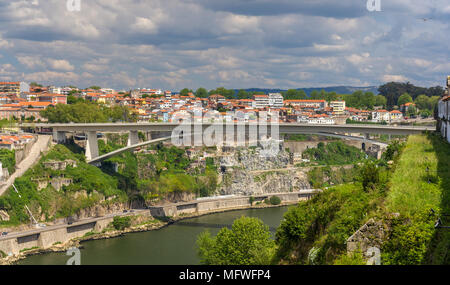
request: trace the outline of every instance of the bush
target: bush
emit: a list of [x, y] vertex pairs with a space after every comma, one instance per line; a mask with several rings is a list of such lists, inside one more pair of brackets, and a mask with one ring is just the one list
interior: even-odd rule
[[277, 196], [273, 196], [269, 199], [270, 203], [270, 204], [274, 205], [278, 205], [281, 204], [281, 199]]
[[115, 216], [113, 219], [113, 227], [117, 230], [123, 230], [126, 228], [130, 227], [131, 223], [131, 217], [128, 216], [124, 217]]
[[362, 184], [364, 190], [366, 191], [370, 190], [374, 190], [377, 186], [380, 180], [380, 173], [379, 169], [375, 163], [370, 161], [369, 161], [362, 166], [360, 170], [360, 177]]

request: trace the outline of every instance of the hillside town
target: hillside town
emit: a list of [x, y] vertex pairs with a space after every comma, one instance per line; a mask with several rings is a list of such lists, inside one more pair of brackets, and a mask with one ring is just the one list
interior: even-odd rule
[[205, 98], [196, 97], [192, 91], [184, 95], [158, 89], [141, 88], [129, 91], [117, 91], [110, 88], [95, 88], [79, 89], [75, 87], [68, 87], [42, 86], [36, 83], [30, 84], [23, 82], [0, 82], [0, 119], [15, 120], [27, 122], [44, 122], [48, 119], [42, 117], [40, 111], [57, 104], [70, 104], [68, 98], [80, 98], [89, 102], [94, 102], [108, 106], [127, 106], [136, 116], [138, 122], [172, 122], [174, 113], [194, 113], [195, 111], [220, 116], [228, 121], [235, 119], [226, 113], [240, 111], [246, 122], [259, 117], [258, 113], [266, 111], [272, 114], [277, 113], [281, 122], [292, 123], [319, 124], [344, 124], [350, 122], [365, 122], [390, 124], [400, 122], [406, 119], [411, 107], [416, 108], [414, 102], [408, 102], [391, 111], [386, 110], [384, 106], [374, 106], [370, 109], [360, 109], [347, 106], [345, 100], [328, 101], [324, 99], [284, 99], [282, 93], [256, 94], [246, 99], [231, 99], [219, 94], [212, 94]]

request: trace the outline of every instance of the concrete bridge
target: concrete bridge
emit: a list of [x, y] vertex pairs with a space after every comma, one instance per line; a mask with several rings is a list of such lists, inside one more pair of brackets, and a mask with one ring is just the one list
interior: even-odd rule
[[[20, 127], [37, 130], [44, 128], [53, 130], [53, 140], [57, 142], [65, 142], [66, 138], [66, 133], [75, 132], [82, 132], [87, 134], [86, 155], [87, 161], [91, 163], [97, 163], [121, 152], [149, 144], [170, 139], [169, 136], [154, 140], [151, 139], [152, 133], [172, 133], [177, 127], [182, 127], [186, 130], [190, 130], [186, 134], [202, 133], [209, 127], [219, 127], [227, 137], [231, 134], [233, 139], [243, 135], [248, 136], [251, 132], [259, 134], [272, 134], [276, 132], [280, 134], [314, 134], [334, 136], [342, 136], [335, 133], [347, 134], [358, 133], [365, 134], [365, 138], [346, 136], [346, 138], [352, 139], [367, 140], [370, 134], [407, 135], [421, 133], [426, 131], [435, 132], [435, 127], [420, 126], [422, 127], [408, 126], [372, 125], [347, 124], [343, 125], [301, 124], [295, 123], [265, 124], [247, 123], [197, 123], [189, 124], [167, 123], [78, 123], [71, 123], [67, 124], [24, 124]], [[97, 132], [129, 132], [128, 144], [126, 148], [121, 149], [109, 154], [99, 157]], [[138, 131], [147, 133], [148, 142], [139, 143]]]

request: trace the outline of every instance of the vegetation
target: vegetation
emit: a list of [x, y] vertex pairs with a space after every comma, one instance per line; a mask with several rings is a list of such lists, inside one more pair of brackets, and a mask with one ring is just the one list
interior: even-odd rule
[[208, 265], [268, 265], [273, 263], [273, 257], [276, 249], [274, 240], [272, 238], [268, 228], [260, 219], [248, 217], [244, 216], [235, 220], [231, 229], [226, 228], [222, 228], [216, 236], [212, 237], [208, 231], [204, 232], [199, 235], [197, 240], [198, 252], [201, 264]]
[[[341, 185], [326, 189], [311, 199], [294, 207], [289, 209], [276, 233], [276, 242], [279, 247], [277, 254], [277, 260], [282, 263], [299, 264], [361, 264], [361, 255], [346, 257], [346, 239], [371, 217], [377, 215], [389, 187], [389, 176], [392, 170], [385, 159], [392, 159], [397, 161], [402, 149], [400, 144], [394, 143], [389, 154], [380, 161], [375, 162], [370, 160], [366, 161], [362, 166], [355, 168], [352, 179], [354, 183]], [[375, 175], [367, 170], [376, 168]], [[312, 259], [310, 251], [314, 252]]]
[[5, 168], [7, 168], [9, 173], [12, 174], [15, 170], [15, 166], [16, 162], [15, 157], [15, 152], [14, 150], [0, 149], [0, 162], [2, 163], [2, 167]]
[[353, 182], [355, 181], [357, 172], [357, 168], [354, 167], [350, 168], [346, 168], [342, 167], [338, 168], [329, 166], [322, 167], [314, 167], [307, 173], [309, 182], [314, 189], [320, 189], [324, 187], [328, 187], [334, 185], [336, 185]]
[[272, 196], [269, 200], [270, 204], [274, 205], [278, 205], [281, 204], [281, 199], [277, 196]]
[[380, 95], [386, 96], [387, 102], [387, 108], [391, 109], [398, 103], [399, 97], [403, 94], [408, 93], [414, 101], [419, 95], [424, 95], [428, 97], [441, 96], [444, 91], [442, 87], [438, 86], [427, 88], [414, 86], [414, 85], [408, 82], [406, 83], [390, 82], [383, 85], [379, 86], [378, 90]]
[[122, 106], [115, 106], [111, 107], [100, 104], [80, 101], [82, 102], [70, 102], [73, 104], [58, 104], [54, 106], [50, 106], [40, 112], [40, 115], [45, 118], [51, 123], [68, 123], [72, 122], [77, 123], [91, 123], [127, 121], [132, 122], [137, 120], [136, 114], [132, 113], [128, 107]]
[[126, 228], [130, 227], [131, 223], [131, 217], [127, 216], [123, 217], [115, 216], [112, 223], [114, 228], [117, 230], [123, 230]]
[[[450, 214], [450, 200], [449, 196], [450, 186], [450, 149], [448, 144], [436, 135], [420, 136], [416, 135], [409, 137], [406, 147], [391, 180], [392, 185], [386, 199], [386, 211], [401, 214], [394, 222], [389, 240], [382, 250], [382, 264], [450, 264], [450, 258], [447, 251], [450, 246], [450, 232], [434, 226], [439, 215], [443, 223], [448, 225], [449, 221], [442, 214]], [[435, 210], [434, 214], [431, 209]]]
[[[110, 197], [115, 201], [123, 201], [127, 199], [125, 193], [118, 189], [118, 184], [116, 179], [104, 173], [99, 169], [84, 162], [84, 154], [76, 154], [71, 151], [64, 145], [55, 145], [50, 152], [42, 157], [37, 165], [31, 168], [22, 176], [16, 179], [14, 183], [20, 194], [20, 196], [10, 187], [4, 195], [0, 197], [0, 209], [7, 211], [10, 216], [10, 221], [6, 222], [0, 222], [0, 225], [14, 225], [29, 222], [29, 215], [25, 209], [26, 204], [35, 215], [44, 215], [48, 221], [56, 218], [69, 216], [84, 208], [88, 207], [100, 202], [105, 197]], [[51, 176], [55, 178], [63, 176], [72, 180], [74, 182], [68, 186], [64, 186], [59, 192], [49, 184], [45, 188], [38, 190], [38, 180], [43, 180], [49, 182]], [[76, 161], [77, 167], [68, 166], [65, 170], [54, 170], [44, 167], [43, 162], [51, 160], [58, 160], [60, 161], [70, 159]], [[75, 194], [82, 190], [86, 191], [86, 195]]]
[[318, 144], [317, 148], [311, 148], [306, 150], [303, 154], [304, 157], [323, 165], [341, 165], [355, 163], [361, 161], [365, 158], [365, 154], [362, 151], [355, 147], [346, 145], [343, 141], [338, 141], [336, 142], [330, 142], [326, 144], [322, 142]]
[[146, 174], [142, 173], [137, 182], [137, 188], [146, 201], [158, 197], [163, 197], [169, 193], [194, 193], [202, 197], [209, 196], [215, 192], [218, 180], [216, 167], [212, 159], [207, 159], [205, 169], [194, 169], [188, 170], [192, 161], [185, 155], [185, 150], [174, 147], [167, 148], [160, 144], [152, 147], [152, 149], [157, 151], [156, 154], [152, 154], [138, 155], [139, 165], [148, 168]]

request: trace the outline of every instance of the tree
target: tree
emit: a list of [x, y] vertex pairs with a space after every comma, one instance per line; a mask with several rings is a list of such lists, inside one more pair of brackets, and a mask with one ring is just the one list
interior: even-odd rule
[[237, 94], [237, 98], [240, 99], [245, 99], [249, 98], [249, 93], [243, 89], [240, 89]]
[[87, 89], [99, 90], [102, 88], [99, 86], [91, 86]]
[[373, 105], [377, 106], [381, 106], [386, 107], [387, 101], [386, 97], [382, 95], [379, 95], [375, 96], [375, 104]]
[[211, 90], [210, 90], [208, 94], [211, 95], [215, 94], [219, 94], [227, 98], [228, 99], [233, 99], [235, 94], [235, 90], [231, 89], [229, 89], [229, 90], [223, 87], [219, 87], [219, 88]]
[[191, 93], [194, 92], [190, 89], [186, 88], [182, 89], [180, 92], [180, 96], [188, 96], [190, 92]]
[[268, 265], [273, 263], [273, 259], [276, 249], [274, 240], [271, 239], [271, 235], [267, 226], [260, 220], [256, 218], [248, 217], [244, 216], [235, 220], [231, 229], [226, 228], [222, 228], [219, 232], [216, 237], [211, 237], [211, 234], [207, 231], [200, 234], [197, 239], [198, 253], [201, 263], [207, 265]]
[[317, 90], [313, 90], [310, 94], [310, 99], [320, 99], [320, 94]]
[[374, 190], [379, 182], [380, 181], [379, 170], [377, 166], [374, 162], [370, 161], [368, 162], [367, 162], [361, 167], [360, 172], [360, 177], [362, 184], [363, 188], [365, 191]]
[[306, 99], [306, 93], [302, 90], [290, 89], [286, 90], [288, 91], [282, 92], [282, 94], [285, 100], [295, 100]]
[[31, 86], [37, 87], [41, 87], [43, 86], [35, 82], [31, 82], [30, 85]]
[[404, 104], [409, 102], [413, 102], [413, 100], [411, 96], [407, 93], [403, 93], [398, 99], [398, 101], [397, 105], [399, 106], [404, 105]]
[[423, 95], [420, 95], [415, 99], [415, 103], [417, 107], [421, 110], [431, 110], [432, 108], [430, 98], [425, 95], [421, 94]]
[[417, 114], [417, 110], [415, 106], [410, 106], [409, 105], [408, 110], [407, 112], [409, 116], [415, 116]]
[[197, 89], [195, 93], [195, 96], [201, 98], [207, 98], [208, 96], [208, 92], [205, 88], [201, 87]]
[[371, 92], [365, 92], [361, 98], [361, 105], [366, 108], [369, 109], [373, 109], [373, 107], [375, 104], [375, 97], [373, 93]]

